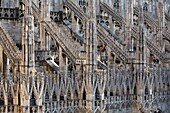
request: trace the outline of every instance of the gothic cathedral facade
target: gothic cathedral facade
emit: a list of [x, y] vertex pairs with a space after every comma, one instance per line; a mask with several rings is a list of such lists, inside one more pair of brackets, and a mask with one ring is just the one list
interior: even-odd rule
[[170, 113], [170, 22], [170, 0], [0, 0], [0, 91], [0, 113]]

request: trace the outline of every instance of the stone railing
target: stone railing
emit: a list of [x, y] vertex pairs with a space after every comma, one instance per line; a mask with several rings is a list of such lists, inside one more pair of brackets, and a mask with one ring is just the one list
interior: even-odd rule
[[86, 21], [87, 19], [86, 15], [80, 7], [79, 7], [70, 0], [65, 0], [64, 5], [68, 6], [71, 10], [72, 11], [76, 14], [74, 15], [77, 15], [81, 20]]
[[87, 101], [89, 100], [75, 99], [69, 99], [71, 100], [67, 100], [53, 101], [46, 101], [45, 104], [45, 112], [52, 111], [50, 112], [55, 111], [72, 111], [76, 112], [76, 111], [78, 112], [88, 109], [88, 104], [91, 103], [92, 111], [96, 111], [98, 108], [100, 112], [101, 110], [101, 112], [105, 110], [106, 106], [106, 101], [104, 100], [93, 100]]
[[106, 102], [106, 104], [114, 104], [118, 103], [122, 104], [125, 103], [129, 103], [133, 102], [137, 100], [137, 96], [135, 95], [125, 95], [121, 96], [113, 96], [107, 97]]
[[[112, 106], [112, 108], [108, 108], [111, 109], [119, 109], [116, 107], [121, 106], [121, 108], [125, 107], [124, 105], [130, 105], [126, 107], [130, 107], [132, 105], [129, 103], [133, 103], [137, 101], [137, 95], [127, 95], [125, 96], [111, 96], [106, 99], [102, 100], [91, 100], [73, 99], [67, 100], [49, 101], [45, 101], [44, 110], [45, 113], [47, 112], [62, 111], [68, 112], [69, 111], [79, 112], [84, 110], [88, 110], [88, 105], [91, 104], [91, 111], [95, 111], [94, 112], [98, 111], [102, 112], [106, 111], [106, 107], [107, 105], [111, 106], [111, 105], [115, 105], [117, 106]], [[155, 93], [152, 95], [146, 95], [142, 96], [142, 104], [144, 108], [145, 106], [146, 103], [151, 103], [157, 101], [159, 101], [167, 99], [166, 102], [169, 99], [170, 95], [167, 90], [166, 94], [161, 93], [163, 92]], [[43, 110], [41, 106], [33, 106], [29, 108], [31, 109], [29, 110], [38, 111], [38, 107], [39, 107], [39, 111]]]
[[51, 50], [35, 50], [35, 59], [36, 61], [40, 61], [44, 60], [49, 57], [52, 56], [58, 56], [58, 53]]
[[[146, 42], [148, 49], [158, 56], [162, 61], [163, 59], [162, 52], [161, 51], [150, 39], [146, 38]], [[132, 35], [138, 37], [137, 34], [138, 36], [138, 32], [136, 31], [138, 31], [136, 27], [133, 27], [132, 30]]]
[[[80, 42], [83, 43], [84, 40], [84, 35], [81, 36], [78, 35], [77, 32], [73, 31], [73, 29], [68, 27], [68, 25], [63, 25], [64, 30], [67, 31], [68, 34], [71, 36], [75, 37]], [[71, 23], [70, 23], [71, 24]], [[70, 26], [71, 26], [71, 25]]]
[[44, 25], [46, 29], [58, 43], [70, 58], [75, 62], [76, 60], [79, 56], [78, 57], [79, 52], [79, 48], [78, 47], [74, 45], [74, 41], [69, 37], [68, 38], [67, 34], [63, 33], [60, 27], [58, 27], [58, 25], [53, 22], [45, 22], [44, 20], [43, 25]]
[[19, 8], [0, 8], [0, 19], [17, 19], [19, 16]]
[[[161, 104], [162, 103], [166, 104], [170, 97], [170, 93], [169, 88], [163, 89], [159, 86], [155, 85], [160, 84], [167, 86], [169, 85], [169, 73], [165, 73], [164, 71], [170, 71], [166, 69], [162, 71], [158, 67], [147, 79], [148, 75], [144, 76], [143, 80], [147, 87], [151, 84], [153, 86], [156, 86], [156, 88], [159, 92], [154, 91], [152, 87], [152, 92], [147, 92], [153, 95], [134, 94], [134, 91], [140, 90], [133, 87], [135, 83], [137, 88], [141, 87], [144, 92], [145, 90], [145, 85], [139, 82], [137, 78], [137, 74], [134, 75], [134, 81], [131, 75], [127, 74], [126, 69], [122, 70], [118, 70], [118, 73], [114, 70], [109, 72], [105, 71], [98, 73], [99, 72], [90, 73], [86, 73], [86, 77], [79, 77], [78, 73], [70, 72], [66, 74], [66, 73], [61, 74], [60, 72], [56, 73], [46, 73], [38, 72], [34, 75], [26, 76], [19, 74], [20, 78], [22, 82], [14, 81], [13, 75], [5, 77], [0, 76], [0, 89], [5, 89], [0, 91], [0, 93], [3, 94], [0, 98], [5, 100], [1, 102], [1, 108], [3, 112], [7, 110], [13, 112], [13, 111], [8, 109], [16, 107], [23, 109], [24, 113], [28, 110], [44, 113], [50, 112], [61, 111], [66, 112], [71, 111], [77, 113], [78, 111], [82, 113], [82, 110], [90, 110], [94, 112], [98, 111], [102, 112], [106, 111], [106, 106], [111, 107], [108, 109], [118, 109], [131, 108], [135, 103], [139, 103], [140, 105], [144, 105], [147, 103], [151, 104], [154, 102]], [[22, 98], [20, 106], [18, 103], [19, 98], [18, 97]], [[13, 104], [10, 106], [11, 100], [13, 100]], [[94, 96], [88, 97], [89, 93]], [[128, 83], [129, 88], [126, 87]], [[26, 95], [19, 95], [24, 93]], [[130, 91], [132, 94], [127, 93]], [[112, 93], [114, 96], [109, 95]], [[150, 80], [152, 81], [154, 82], [150, 83]], [[125, 93], [119, 93], [119, 91]], [[121, 71], [125, 71], [125, 73]], [[86, 89], [88, 86], [88, 90]]]
[[80, 59], [76, 59], [77, 64], [79, 64], [82, 60], [85, 64], [86, 55], [86, 52], [81, 51], [85, 48], [81, 45], [79, 45], [85, 43], [83, 42], [84, 40], [84, 36], [80, 37], [75, 33], [77, 32], [75, 32], [66, 25], [63, 25], [63, 33], [67, 33], [67, 37], [73, 38], [77, 39], [73, 42], [75, 46], [77, 46], [79, 53], [78, 58]]
[[133, 26], [131, 31], [132, 35], [132, 36], [137, 37], [138, 37], [138, 26]]
[[[158, 24], [156, 20], [156, 18], [155, 18], [149, 14], [147, 14], [149, 13], [144, 11], [143, 13], [144, 17], [144, 20], [147, 20], [145, 21], [153, 26], [158, 26]], [[134, 7], [134, 13], [139, 16], [139, 8], [138, 7]]]
[[14, 63], [16, 63], [14, 62], [21, 59], [21, 53], [15, 43], [12, 39], [8, 34], [9, 33], [7, 33], [3, 30], [4, 28], [3, 29], [2, 24], [0, 28], [1, 34], [0, 33], [1, 39], [1, 43], [4, 49], [4, 51], [8, 58]]
[[40, 10], [33, 1], [32, 4], [32, 11], [35, 17], [36, 16], [38, 19], [40, 16]]
[[63, 21], [63, 11], [50, 11], [50, 18], [54, 21], [58, 23], [62, 23]]
[[81, 51], [80, 53], [79, 51], [79, 59], [76, 60], [76, 64], [82, 64], [80, 63], [85, 64], [86, 64], [86, 52], [85, 51]]
[[166, 30], [164, 30], [162, 34], [164, 37], [162, 37], [170, 41], [170, 32], [169, 32]]
[[2, 113], [6, 113], [4, 112], [9, 113], [13, 113], [17, 111], [18, 107], [19, 106], [12, 105], [8, 105], [6, 106], [1, 106], [0, 108], [0, 112]]
[[152, 41], [146, 38], [146, 43], [149, 50], [150, 50], [160, 58], [160, 60], [163, 60], [164, 58], [161, 51], [157, 46], [152, 43]]
[[157, 19], [152, 16], [151, 17], [151, 13], [150, 15], [149, 13], [144, 11], [144, 19], [148, 22], [146, 23], [150, 23], [155, 26], [158, 26], [158, 22], [155, 20]]
[[124, 18], [119, 14], [121, 13], [119, 13], [114, 10], [109, 6], [105, 3], [101, 3], [100, 1], [100, 8], [107, 12], [109, 14], [115, 19], [117, 19], [115, 20], [121, 23], [125, 23], [125, 22]]
[[123, 50], [123, 46], [118, 42], [113, 38], [115, 37], [110, 36], [108, 32], [100, 25], [97, 25], [97, 34], [99, 38], [109, 46], [114, 53], [116, 53], [116, 54], [123, 62], [127, 62], [127, 57], [128, 57], [127, 53]]
[[82, 105], [82, 100], [74, 99], [70, 100], [66, 100], [54, 101], [46, 101], [45, 104], [45, 110], [46, 112], [51, 111], [51, 112], [56, 110], [57, 111], [61, 111], [59, 110], [64, 111], [70, 109], [70, 110], [77, 109], [78, 111], [81, 110], [80, 105]]
[[159, 101], [163, 100], [170, 99], [170, 91], [167, 90], [167, 91], [154, 92], [154, 93], [150, 95], [146, 95], [142, 96], [142, 99], [143, 103], [154, 102], [155, 101]]
[[[111, 35], [113, 34], [111, 34], [100, 24], [98, 24], [97, 27], [98, 28], [97, 31], [99, 29], [100, 30], [105, 34], [106, 34], [111, 41], [114, 42], [115, 45], [119, 47], [119, 48], [123, 50], [123, 45], [120, 43], [123, 43], [118, 41], [120, 40], [116, 40], [114, 36]], [[118, 37], [118, 36], [117, 35], [117, 37]]]
[[86, 52], [85, 51], [81, 51], [79, 54], [80, 58], [82, 59], [86, 59]]

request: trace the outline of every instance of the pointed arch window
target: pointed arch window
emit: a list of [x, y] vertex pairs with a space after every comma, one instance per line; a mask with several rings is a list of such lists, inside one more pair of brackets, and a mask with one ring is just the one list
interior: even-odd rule
[[115, 8], [118, 9], [119, 9], [119, 0], [115, 0], [114, 5]]
[[87, 12], [87, 8], [88, 4], [86, 0], [79, 0], [79, 4], [80, 8], [82, 8], [85, 14]]
[[145, 1], [143, 8], [144, 11], [148, 12], [148, 5]]

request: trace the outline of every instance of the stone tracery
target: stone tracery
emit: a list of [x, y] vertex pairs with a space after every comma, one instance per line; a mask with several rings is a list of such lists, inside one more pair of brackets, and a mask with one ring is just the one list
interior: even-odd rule
[[[103, 0], [99, 1], [79, 0], [64, 0], [28, 1], [25, 3], [24, 1], [18, 2], [15, 0], [12, 6], [12, 1], [0, 1], [2, 7], [0, 9], [1, 28], [0, 45], [0, 70], [1, 74], [0, 95], [1, 112], [35, 112], [39, 113], [43, 112], [47, 113], [60, 112], [123, 112], [140, 112], [138, 111], [146, 112], [157, 111], [158, 107], [162, 111], [168, 112], [169, 108], [165, 104], [169, 104], [169, 64], [170, 60], [169, 55], [169, 18], [169, 1], [144, 0], [143, 2], [134, 0], [130, 1], [122, 0]], [[99, 11], [94, 10], [99, 8]], [[18, 6], [21, 4], [22, 8]]]

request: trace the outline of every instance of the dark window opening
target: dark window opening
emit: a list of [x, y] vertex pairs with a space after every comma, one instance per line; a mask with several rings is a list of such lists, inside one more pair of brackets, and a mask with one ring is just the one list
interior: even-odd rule
[[110, 92], [110, 96], [113, 96], [113, 92]]
[[5, 15], [6, 19], [8, 16], [8, 14], [6, 12]]
[[83, 95], [83, 100], [86, 100], [86, 93], [84, 88]]
[[53, 101], [57, 101], [57, 97], [55, 93], [53, 93], [52, 99]]
[[60, 96], [60, 100], [64, 100], [64, 96]]
[[30, 102], [30, 106], [36, 106], [36, 100], [33, 92], [32, 95]]

